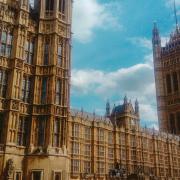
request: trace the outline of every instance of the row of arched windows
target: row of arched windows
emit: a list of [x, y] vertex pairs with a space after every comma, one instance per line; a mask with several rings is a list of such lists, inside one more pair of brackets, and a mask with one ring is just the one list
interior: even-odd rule
[[178, 78], [179, 74], [176, 72], [171, 73], [173, 74], [167, 74], [166, 77], [166, 84], [167, 94], [170, 94], [174, 92], [174, 93], [179, 91], [179, 87]]
[[[49, 11], [50, 9], [50, 11], [54, 10], [54, 0], [46, 0], [46, 10]], [[65, 0], [59, 0], [59, 12], [60, 12], [64, 14], [65, 12]]]

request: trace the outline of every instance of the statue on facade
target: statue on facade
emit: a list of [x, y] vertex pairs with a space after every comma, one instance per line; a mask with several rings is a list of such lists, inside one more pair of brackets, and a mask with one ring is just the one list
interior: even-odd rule
[[6, 166], [5, 179], [8, 180], [12, 179], [13, 178], [14, 164], [13, 160], [11, 159], [10, 158], [7, 162]]

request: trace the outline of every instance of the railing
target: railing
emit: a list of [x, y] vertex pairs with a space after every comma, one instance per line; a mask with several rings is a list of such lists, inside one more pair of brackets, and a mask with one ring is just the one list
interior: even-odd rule
[[90, 121], [104, 122], [108, 123], [109, 121], [109, 119], [104, 116], [96, 115], [95, 113], [91, 113], [83, 111], [84, 110], [71, 109], [71, 115], [79, 117], [83, 117], [85, 119], [92, 120]]

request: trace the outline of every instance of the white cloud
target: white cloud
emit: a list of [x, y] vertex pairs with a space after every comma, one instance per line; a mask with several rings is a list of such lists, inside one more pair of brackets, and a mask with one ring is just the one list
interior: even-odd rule
[[141, 115], [141, 119], [145, 120], [147, 124], [157, 124], [156, 104], [155, 95], [155, 88], [153, 71], [152, 60], [152, 54], [145, 56], [145, 63], [135, 65], [128, 68], [121, 68], [115, 71], [110, 72], [106, 72], [102, 70], [87, 69], [85, 70], [72, 70], [72, 93], [77, 94], [81, 96], [88, 96], [88, 94], [97, 95], [103, 99], [108, 99], [106, 98], [112, 99], [112, 97], [119, 97], [120, 100], [126, 93], [133, 101], [138, 97], [140, 104]]
[[164, 47], [169, 40], [169, 37], [167, 37], [163, 36], [162, 38], [161, 36], [161, 46]]
[[[166, 7], [171, 8], [172, 11], [174, 8], [174, 0], [165, 0], [165, 3]], [[179, 16], [180, 14], [180, 0], [175, 0], [176, 4], [177, 16]], [[173, 13], [172, 15], [174, 15]]]
[[150, 39], [143, 37], [134, 37], [129, 39], [131, 43], [137, 46], [138, 46], [152, 50], [152, 41]]
[[[148, 49], [152, 51], [152, 40], [145, 37], [134, 37], [127, 39], [134, 45], [144, 48]], [[164, 47], [169, 40], [169, 37], [167, 36], [161, 36], [161, 46]]]
[[[165, 0], [166, 6], [168, 7], [172, 7], [174, 4], [174, 0]], [[177, 6], [180, 6], [180, 0], [177, 0], [175, 1]]]
[[34, 7], [34, 0], [31, 0], [29, 1], [31, 6]]
[[84, 43], [90, 41], [93, 35], [94, 30], [97, 28], [104, 28], [102, 29], [108, 28], [117, 29], [121, 28], [121, 26], [118, 21], [117, 16], [113, 13], [118, 12], [119, 14], [120, 10], [119, 11], [120, 6], [119, 3], [110, 2], [105, 4], [100, 3], [96, 0], [75, 0], [74, 2], [73, 15], [73, 28], [74, 38]]
[[159, 127], [157, 121], [156, 123], [152, 123], [149, 127], [149, 128], [153, 128], [158, 131], [159, 131]]

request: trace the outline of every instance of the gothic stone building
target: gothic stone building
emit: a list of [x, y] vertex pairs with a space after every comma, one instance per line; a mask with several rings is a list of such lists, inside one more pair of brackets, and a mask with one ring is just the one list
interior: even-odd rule
[[[176, 180], [180, 179], [180, 137], [169, 134], [160, 132], [153, 129], [141, 128], [139, 122], [139, 110], [137, 101], [134, 109], [132, 105], [125, 97], [123, 104], [113, 107], [111, 114], [109, 111], [109, 104], [107, 107], [107, 117], [101, 117], [94, 114], [90, 114], [82, 111], [71, 110], [71, 116], [68, 123], [69, 129], [68, 145], [69, 155], [71, 160], [70, 167], [70, 179], [87, 179], [91, 180], [98, 179], [96, 180], [113, 179], [133, 179], [155, 180], [155, 179], [168, 180], [172, 179]], [[116, 168], [120, 170], [120, 175], [114, 175], [109, 173]], [[116, 167], [118, 163], [118, 168]]]
[[30, 7], [29, 0], [0, 0], [0, 179], [30, 180], [48, 180], [52, 179], [59, 180], [64, 180], [68, 179], [69, 165], [67, 150], [67, 124], [69, 108], [69, 87], [70, 67], [71, 35], [71, 0], [38, 0], [34, 1], [34, 8]]
[[180, 135], [180, 30], [178, 26], [176, 28], [175, 32], [171, 34], [170, 39], [163, 48], [161, 44], [161, 39], [159, 33], [159, 31], [156, 24], [154, 25], [153, 34], [153, 40], [154, 64], [155, 78], [156, 86], [156, 90], [158, 110], [159, 125], [161, 130], [165, 132], [168, 132], [174, 134]]
[[71, 0], [36, 0], [33, 9], [29, 4], [29, 0], [0, 0], [0, 180], [58, 180], [81, 179], [91, 179], [102, 180], [122, 176], [126, 178], [130, 176], [151, 179], [180, 179], [180, 160], [179, 137], [149, 129], [140, 127], [139, 109], [137, 100], [134, 108], [125, 97], [123, 105], [115, 106], [110, 112], [110, 105], [107, 104], [106, 117], [101, 117], [81, 111], [70, 111], [69, 99], [70, 83], [71, 21], [71, 16], [72, 4]]

